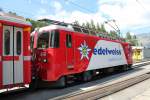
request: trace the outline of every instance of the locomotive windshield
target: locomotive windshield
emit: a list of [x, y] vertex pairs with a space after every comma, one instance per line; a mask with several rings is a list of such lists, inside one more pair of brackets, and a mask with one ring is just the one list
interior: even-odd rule
[[57, 48], [59, 47], [59, 31], [57, 30], [53, 30], [52, 32], [51, 30], [50, 39], [50, 47]]
[[43, 32], [45, 33], [40, 33], [38, 37], [37, 46], [37, 48], [48, 48], [49, 40], [49, 32]]
[[33, 48], [34, 40], [34, 36], [30, 36], [30, 46], [32, 50]]
[[44, 32], [39, 34], [37, 44], [37, 48], [49, 48], [47, 47], [58, 48], [59, 46], [59, 31], [57, 30], [53, 30], [50, 32]]

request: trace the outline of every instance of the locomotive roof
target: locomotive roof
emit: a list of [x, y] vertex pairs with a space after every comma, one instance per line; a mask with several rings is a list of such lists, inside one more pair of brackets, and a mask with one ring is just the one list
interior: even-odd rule
[[12, 14], [1, 12], [0, 13], [0, 20], [2, 20], [16, 23], [23, 24], [31, 26], [31, 23], [26, 21], [26, 19], [20, 16], [17, 16]]
[[[52, 25], [54, 24], [47, 26], [37, 29], [34, 31], [38, 30], [39, 34], [42, 32], [47, 31], [54, 30], [52, 29], [57, 29], [69, 31], [74, 32], [76, 31], [77, 32], [84, 33], [83, 30], [83, 28], [81, 28], [81, 31], [77, 31], [74, 29], [74, 27], [70, 26], [66, 27], [68, 26], [54, 25]], [[96, 36], [104, 38], [110, 38], [108, 39], [123, 41], [121, 40], [112, 38], [109, 36], [107, 35], [109, 34], [100, 33], [99, 35], [95, 33]], [[30, 35], [34, 35], [35, 32], [31, 32], [33, 33]], [[85, 33], [87, 34], [88, 34], [90, 33]], [[89, 29], [88, 31], [90, 31]], [[94, 32], [94, 31], [93, 30], [93, 32]], [[121, 38], [120, 37], [120, 39], [121, 39]]]
[[[109, 34], [100, 32], [90, 29], [87, 28], [79, 25], [68, 23], [57, 21], [49, 19], [42, 19], [37, 21], [42, 21], [48, 24], [51, 24], [48, 26], [46, 26], [35, 30], [35, 31], [38, 30], [39, 32], [40, 33], [44, 31], [49, 31], [53, 29], [60, 29], [68, 31], [77, 32], [85, 34], [92, 35], [99, 37], [108, 39], [112, 40], [116, 40], [122, 42], [120, 41], [124, 42], [126, 41], [122, 38], [118, 36], [114, 37], [113, 37]], [[33, 33], [34, 35], [34, 32]]]
[[68, 31], [74, 31], [72, 27], [68, 27], [57, 25], [50, 25], [48, 26], [44, 26], [46, 27], [39, 28], [39, 32], [52, 30], [55, 29], [60, 29]]

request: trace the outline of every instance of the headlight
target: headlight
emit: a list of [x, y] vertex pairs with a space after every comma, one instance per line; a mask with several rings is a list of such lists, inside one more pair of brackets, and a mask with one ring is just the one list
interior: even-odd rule
[[47, 59], [43, 59], [43, 62], [46, 63], [47, 61]]

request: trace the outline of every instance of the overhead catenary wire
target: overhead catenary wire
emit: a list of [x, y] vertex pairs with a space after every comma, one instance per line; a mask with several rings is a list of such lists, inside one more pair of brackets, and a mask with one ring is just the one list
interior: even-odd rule
[[1, 9], [5, 9], [3, 11], [5, 12], [6, 9], [8, 12], [16, 13], [18, 16], [18, 13], [15, 12], [19, 12], [19, 16], [20, 15], [30, 15], [34, 16], [34, 13], [27, 12], [23, 11], [17, 9], [17, 10], [5, 8], [4, 7]]
[[91, 10], [81, 6], [81, 5], [78, 4], [73, 2], [74, 1], [68, 0], [64, 0], [67, 2], [81, 9], [90, 13], [94, 13], [95, 12]]
[[146, 9], [142, 3], [140, 2], [142, 1], [136, 0], [137, 4], [138, 3], [145, 11]]

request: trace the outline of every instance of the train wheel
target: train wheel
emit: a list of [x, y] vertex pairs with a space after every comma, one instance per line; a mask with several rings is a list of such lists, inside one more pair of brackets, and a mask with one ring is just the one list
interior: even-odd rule
[[62, 77], [57, 81], [55, 85], [56, 85], [56, 87], [60, 88], [64, 88], [66, 85], [66, 77], [64, 76]]
[[124, 65], [123, 67], [123, 71], [127, 71], [129, 69], [128, 65]]
[[84, 72], [82, 76], [82, 80], [85, 82], [90, 81], [92, 78], [91, 72], [89, 71], [85, 72]]
[[33, 79], [31, 83], [29, 85], [29, 89], [32, 91], [36, 90], [38, 87], [38, 79]]
[[129, 70], [133, 69], [132, 66], [132, 64], [129, 64], [128, 66]]

